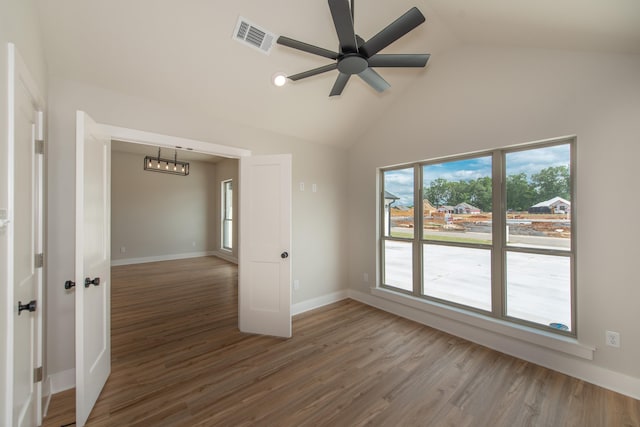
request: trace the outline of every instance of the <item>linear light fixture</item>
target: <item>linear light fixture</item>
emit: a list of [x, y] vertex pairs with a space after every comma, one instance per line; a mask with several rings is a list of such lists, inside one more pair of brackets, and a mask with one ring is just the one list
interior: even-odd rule
[[173, 160], [169, 159], [161, 158], [161, 148], [158, 148], [158, 153], [157, 157], [145, 156], [144, 161], [144, 170], [149, 171], [165, 173], [183, 176], [189, 175], [189, 162], [177, 161], [177, 150], [175, 150], [174, 158]]

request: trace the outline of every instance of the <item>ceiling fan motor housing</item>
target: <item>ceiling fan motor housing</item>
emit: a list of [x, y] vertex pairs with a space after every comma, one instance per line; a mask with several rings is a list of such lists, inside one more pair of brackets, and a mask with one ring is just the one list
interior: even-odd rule
[[368, 66], [368, 62], [366, 58], [362, 55], [357, 53], [348, 53], [338, 59], [338, 70], [343, 73], [351, 75], [358, 74], [365, 70]]

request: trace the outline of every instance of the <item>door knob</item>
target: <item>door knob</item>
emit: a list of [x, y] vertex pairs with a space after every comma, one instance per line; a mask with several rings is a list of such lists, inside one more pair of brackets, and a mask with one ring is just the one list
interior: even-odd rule
[[283, 259], [289, 258], [287, 257], [289, 256], [288, 252], [284, 251], [286, 252], [282, 252], [281, 257]]
[[100, 278], [98, 277], [94, 278], [93, 280], [89, 277], [87, 277], [86, 276], [84, 286], [85, 284], [85, 288], [87, 288], [92, 284], [96, 286], [98, 286], [100, 283]]
[[75, 287], [75, 282], [71, 281], [72, 280], [67, 280], [64, 285], [64, 287], [67, 291], [68, 290], [72, 288]]
[[26, 304], [22, 304], [19, 300], [18, 307], [18, 315], [20, 315], [22, 311], [27, 310], [30, 312], [35, 312], [37, 307], [37, 303], [36, 300], [33, 300]]

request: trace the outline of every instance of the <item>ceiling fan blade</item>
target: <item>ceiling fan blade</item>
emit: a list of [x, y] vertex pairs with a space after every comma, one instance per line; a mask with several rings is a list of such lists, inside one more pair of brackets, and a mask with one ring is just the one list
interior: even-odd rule
[[409, 32], [425, 21], [425, 17], [415, 6], [407, 12], [370, 39], [362, 46], [360, 52], [368, 57], [372, 56]]
[[339, 73], [339, 74], [330, 93], [329, 97], [340, 95], [344, 89], [351, 75], [343, 73]]
[[341, 49], [343, 53], [354, 53], [358, 51], [352, 16], [348, 1], [346, 0], [328, 0], [329, 6], [337, 33]]
[[338, 53], [322, 48], [289, 38], [285, 36], [280, 36], [277, 40], [278, 44], [299, 50], [331, 59], [338, 59]]
[[358, 74], [361, 78], [378, 92], [382, 92], [387, 89], [391, 87], [389, 83], [384, 80], [380, 75], [371, 68], [368, 68]]
[[303, 72], [293, 75], [286, 77], [291, 80], [295, 81], [316, 75], [333, 70], [337, 68], [337, 63], [327, 65]]
[[370, 67], [425, 67], [430, 55], [428, 54], [376, 54], [367, 60]]

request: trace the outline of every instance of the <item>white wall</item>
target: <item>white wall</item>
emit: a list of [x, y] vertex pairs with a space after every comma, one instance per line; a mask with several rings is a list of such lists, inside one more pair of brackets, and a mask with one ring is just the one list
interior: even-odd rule
[[[215, 176], [215, 209], [217, 222], [215, 228], [215, 241], [214, 243], [216, 252], [221, 256], [229, 260], [237, 262], [239, 253], [238, 242], [239, 197], [241, 189], [239, 183], [239, 162], [235, 159], [225, 159], [216, 163]], [[221, 230], [222, 210], [222, 182], [232, 179], [232, 212], [233, 216], [232, 221], [232, 251], [222, 249], [222, 234]]]
[[123, 265], [127, 260], [140, 261], [146, 258], [165, 259], [183, 257], [189, 254], [215, 251], [215, 233], [218, 217], [215, 204], [215, 184], [216, 168], [213, 163], [197, 162], [190, 162], [190, 174], [185, 176], [149, 172], [143, 169], [143, 155], [116, 151], [112, 151], [111, 208], [111, 260]]
[[300, 290], [293, 293], [293, 302], [298, 303], [346, 289], [347, 249], [344, 240], [347, 229], [344, 208], [347, 204], [346, 173], [346, 151], [331, 146], [311, 143], [289, 137], [240, 126], [234, 123], [216, 121], [209, 117], [156, 104], [152, 102], [52, 76], [49, 93], [51, 117], [49, 123], [50, 144], [49, 173], [50, 208], [49, 217], [49, 281], [50, 305], [47, 319], [49, 326], [48, 341], [51, 347], [47, 357], [51, 373], [59, 373], [72, 369], [74, 364], [73, 321], [73, 294], [65, 292], [62, 285], [66, 279], [73, 277], [74, 207], [74, 160], [75, 109], [84, 110], [101, 123], [189, 138], [249, 149], [254, 154], [293, 153], [293, 182], [317, 183], [318, 193], [300, 192], [294, 183], [293, 200], [293, 246], [291, 250], [293, 265], [293, 277], [300, 280]]
[[[611, 372], [613, 378], [607, 385], [640, 396], [640, 329], [638, 318], [640, 291], [636, 269], [638, 246], [634, 213], [640, 210], [640, 198], [635, 196], [638, 180], [637, 165], [640, 155], [640, 57], [563, 51], [465, 47], [432, 59], [421, 85], [406, 93], [404, 99], [359, 142], [349, 150], [349, 240], [350, 249], [349, 280], [351, 288], [369, 296], [371, 283], [363, 283], [363, 273], [376, 278], [376, 188], [378, 167], [488, 149], [573, 134], [577, 134], [577, 193], [575, 203], [577, 210], [577, 330], [580, 343], [596, 348], [593, 361], [584, 362], [540, 347], [535, 362], [568, 372], [570, 366], [581, 366], [574, 374], [593, 381], [604, 372]], [[620, 331], [622, 346], [618, 349], [604, 346], [605, 330]], [[499, 349], [528, 358], [527, 354], [518, 353], [521, 341], [502, 339]], [[466, 336], [493, 347], [479, 328], [464, 328]], [[625, 200], [625, 211], [614, 214], [607, 207], [610, 200]], [[440, 323], [462, 334], [463, 328], [445, 320]]]

